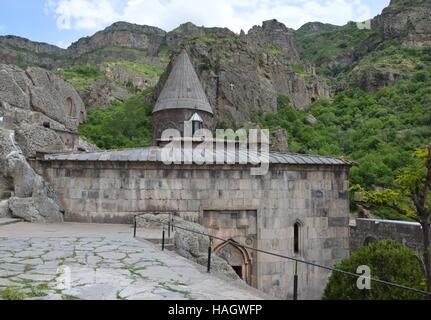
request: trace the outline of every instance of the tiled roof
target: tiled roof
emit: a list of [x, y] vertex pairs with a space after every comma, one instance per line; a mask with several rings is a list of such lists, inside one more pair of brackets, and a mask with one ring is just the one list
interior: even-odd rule
[[[87, 153], [55, 154], [45, 155], [43, 160], [48, 161], [109, 161], [132, 162], [163, 162], [163, 157], [162, 148], [153, 147], [148, 148], [130, 149], [124, 150]], [[333, 166], [342, 165], [351, 165], [351, 162], [343, 159], [317, 156], [291, 154], [269, 153], [269, 163], [274, 164], [316, 165], [329, 165]], [[247, 163], [252, 164], [259, 163], [259, 155], [256, 151], [238, 150], [231, 152], [226, 150], [222, 151], [214, 151], [210, 155], [216, 164], [218, 160], [223, 160], [228, 164], [233, 162], [240, 163], [238, 159], [247, 159]], [[184, 159], [184, 156], [191, 159], [191, 150], [185, 150], [177, 149], [169, 159], [178, 160]]]

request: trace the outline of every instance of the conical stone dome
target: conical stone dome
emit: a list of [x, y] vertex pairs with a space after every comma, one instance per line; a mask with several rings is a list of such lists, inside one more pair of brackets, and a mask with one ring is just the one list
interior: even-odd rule
[[166, 110], [177, 109], [187, 109], [203, 111], [213, 114], [212, 109], [194, 68], [185, 49], [184, 48], [174, 61], [172, 69], [155, 106], [153, 113]]

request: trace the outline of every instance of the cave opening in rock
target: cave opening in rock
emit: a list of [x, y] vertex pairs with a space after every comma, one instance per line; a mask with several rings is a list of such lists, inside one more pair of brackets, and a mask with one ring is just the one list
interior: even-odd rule
[[67, 115], [72, 116], [73, 112], [73, 101], [71, 97], [68, 97], [66, 101], [66, 111]]

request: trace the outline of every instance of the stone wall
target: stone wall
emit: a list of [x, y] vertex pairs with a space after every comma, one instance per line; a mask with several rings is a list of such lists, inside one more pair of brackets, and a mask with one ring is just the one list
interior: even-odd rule
[[[348, 167], [272, 165], [268, 174], [263, 176], [250, 176], [250, 168], [243, 166], [195, 166], [191, 165], [171, 166], [147, 162], [99, 162], [55, 161], [35, 163], [43, 175], [54, 185], [66, 210], [65, 219], [71, 221], [110, 223], [131, 223], [134, 213], [146, 211], [175, 211], [207, 226], [215, 234], [220, 234], [242, 243], [249, 237], [253, 246], [293, 257], [293, 228], [296, 221], [301, 223], [301, 248], [298, 257], [332, 267], [349, 254], [349, 233], [348, 171]], [[259, 289], [281, 298], [292, 298], [294, 263], [263, 254], [254, 254], [253, 259], [252, 279]], [[299, 290], [301, 299], [319, 299], [329, 276], [325, 270], [299, 265], [298, 270], [300, 275]], [[219, 211], [223, 213], [232, 212], [226, 226], [216, 218]], [[237, 233], [231, 232], [233, 223], [238, 228]]]
[[414, 250], [419, 254], [423, 249], [423, 239], [421, 227], [419, 223], [396, 221], [383, 220], [365, 219], [357, 219], [350, 229], [350, 248], [351, 252], [373, 241], [379, 240], [390, 239], [398, 242]]

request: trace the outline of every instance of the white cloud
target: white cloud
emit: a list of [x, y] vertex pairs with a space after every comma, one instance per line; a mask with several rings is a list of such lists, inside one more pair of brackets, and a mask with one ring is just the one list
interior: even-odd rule
[[58, 29], [93, 30], [99, 29], [119, 20], [142, 24], [157, 26], [169, 31], [173, 29], [182, 23], [190, 21], [198, 25], [227, 27], [234, 31], [239, 32], [241, 28], [246, 31], [254, 25], [261, 24], [262, 21], [274, 18], [293, 28], [298, 28], [306, 22], [315, 21], [337, 24], [343, 24], [351, 20], [362, 21], [371, 17], [371, 10], [360, 0], [216, 0], [87, 0], [46, 0], [46, 10], [57, 18]]
[[45, 12], [54, 14], [56, 18], [57, 27], [62, 30], [68, 30], [72, 29], [76, 30], [89, 29], [96, 29], [111, 23], [121, 18], [120, 14], [116, 11], [115, 0], [47, 0], [45, 7]]
[[6, 30], [6, 27], [4, 25], [0, 25], [0, 35], [4, 34]]

